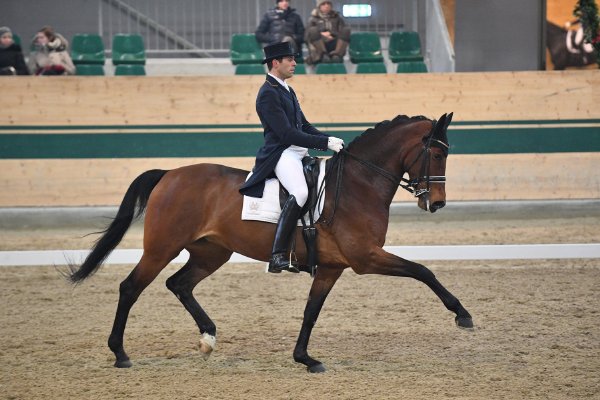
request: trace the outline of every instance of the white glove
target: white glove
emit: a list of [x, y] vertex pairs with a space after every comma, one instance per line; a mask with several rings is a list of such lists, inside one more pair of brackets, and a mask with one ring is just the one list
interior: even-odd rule
[[328, 149], [329, 149], [337, 153], [338, 152], [344, 147], [344, 142], [342, 139], [334, 137], [329, 137], [328, 140]]

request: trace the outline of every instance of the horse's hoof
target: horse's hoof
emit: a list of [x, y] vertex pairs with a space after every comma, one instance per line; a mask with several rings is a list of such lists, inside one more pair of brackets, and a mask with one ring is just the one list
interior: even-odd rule
[[121, 361], [117, 360], [114, 365], [114, 367], [119, 368], [129, 368], [132, 366], [132, 362], [128, 359], [127, 360], [123, 360]]
[[309, 366], [307, 367], [307, 371], [311, 373], [324, 373], [326, 370], [325, 366], [321, 363], [311, 366]]
[[456, 317], [455, 319], [456, 325], [460, 328], [469, 330], [473, 330], [474, 328], [473, 322], [471, 317]]
[[216, 338], [210, 334], [204, 333], [201, 339], [200, 338], [199, 349], [200, 351], [203, 359], [206, 360], [208, 359], [216, 346]]

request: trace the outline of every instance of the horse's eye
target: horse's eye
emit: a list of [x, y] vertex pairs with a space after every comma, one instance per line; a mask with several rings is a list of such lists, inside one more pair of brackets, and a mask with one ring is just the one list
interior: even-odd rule
[[442, 155], [438, 153], [434, 153], [433, 155], [433, 159], [437, 161], [439, 161], [443, 159]]

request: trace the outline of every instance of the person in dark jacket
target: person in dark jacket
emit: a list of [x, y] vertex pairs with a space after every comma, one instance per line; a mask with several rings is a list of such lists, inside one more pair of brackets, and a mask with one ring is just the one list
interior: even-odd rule
[[25, 63], [22, 51], [20, 45], [14, 43], [12, 32], [9, 27], [0, 27], [0, 75], [29, 75], [28, 69]]
[[289, 247], [302, 207], [307, 201], [308, 191], [302, 168], [302, 158], [308, 154], [308, 149], [341, 151], [344, 144], [342, 139], [332, 137], [318, 130], [307, 121], [301, 109], [294, 91], [285, 81], [293, 76], [296, 64], [294, 56], [295, 52], [288, 41], [264, 47], [265, 57], [262, 63], [267, 63], [269, 72], [264, 83], [259, 90], [256, 102], [256, 109], [264, 131], [264, 145], [258, 150], [252, 174], [239, 190], [241, 194], [253, 197], [262, 197], [266, 180], [276, 176], [285, 189], [289, 192], [289, 196], [283, 207], [276, 229], [272, 253], [268, 268], [269, 272], [278, 273], [284, 270], [299, 272], [296, 268], [290, 265], [286, 255], [289, 251]]
[[311, 12], [306, 31], [306, 41], [309, 52], [309, 56], [306, 61], [307, 64], [316, 64], [322, 62], [342, 62], [350, 41], [351, 29], [346, 25], [342, 16], [332, 8], [332, 2], [329, 0], [316, 0], [317, 7]]
[[300, 53], [304, 35], [304, 26], [301, 18], [296, 12], [296, 10], [290, 7], [290, 0], [276, 0], [276, 7], [267, 11], [264, 15], [258, 27], [255, 32], [256, 40], [267, 45], [283, 42], [290, 42], [296, 53]]

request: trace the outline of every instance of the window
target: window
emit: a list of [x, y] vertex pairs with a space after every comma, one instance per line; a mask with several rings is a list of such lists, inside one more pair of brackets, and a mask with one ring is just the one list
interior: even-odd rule
[[371, 17], [371, 4], [344, 4], [342, 11], [344, 17]]

